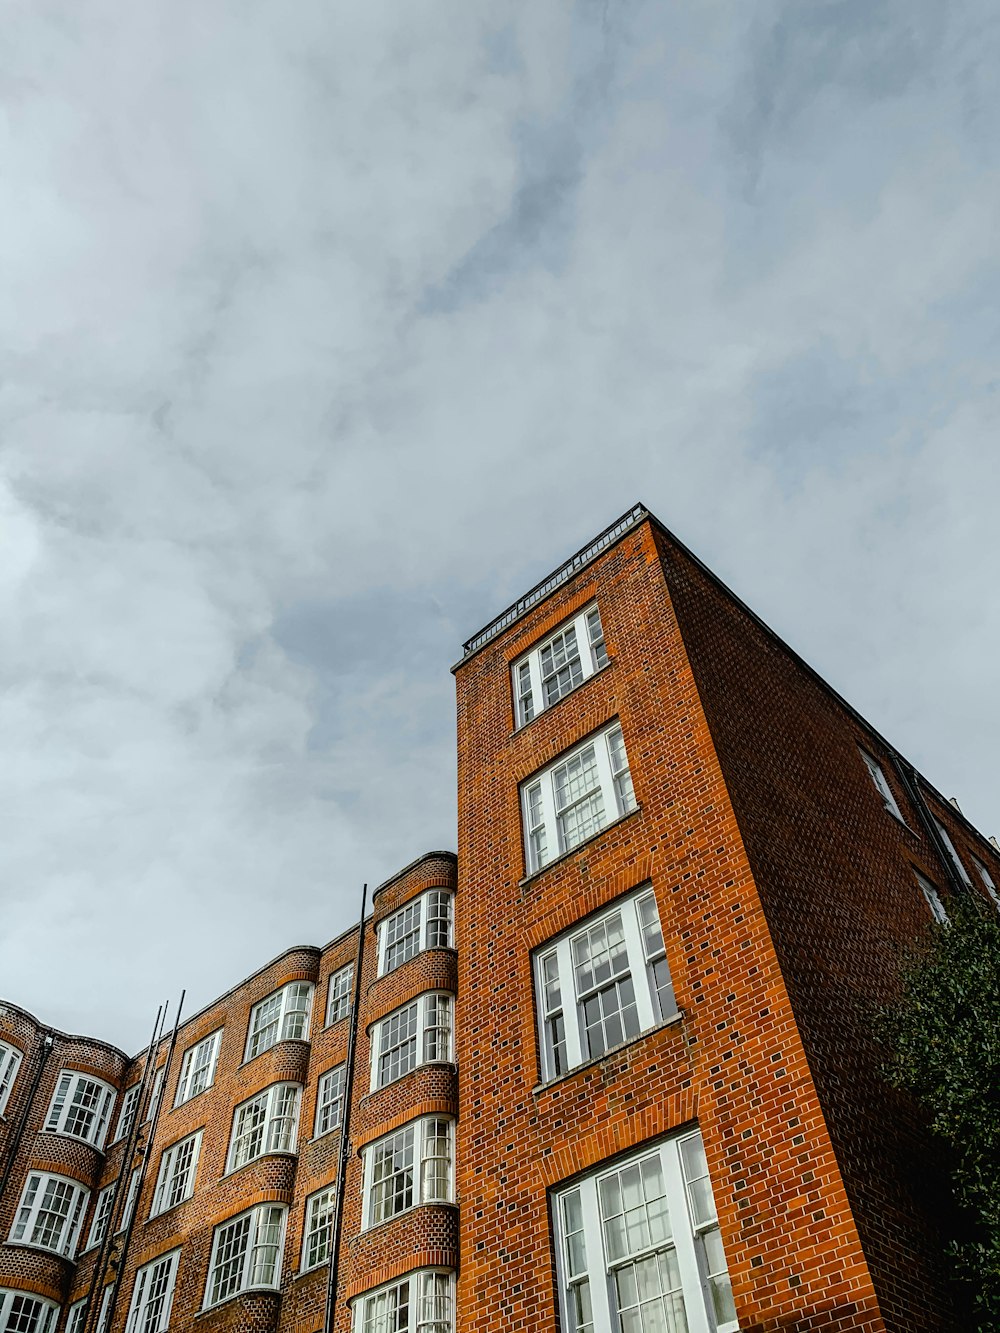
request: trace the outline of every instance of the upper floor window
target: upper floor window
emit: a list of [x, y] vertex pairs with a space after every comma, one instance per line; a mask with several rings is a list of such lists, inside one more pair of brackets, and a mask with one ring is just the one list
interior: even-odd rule
[[453, 894], [444, 890], [428, 890], [379, 924], [379, 976], [390, 972], [423, 950], [440, 947], [450, 947], [453, 943]]
[[134, 1124], [142, 1085], [137, 1083], [125, 1091], [123, 1095], [114, 1138], [116, 1142], [128, 1136]]
[[933, 918], [938, 924], [949, 925], [949, 920], [948, 914], [937, 888], [923, 875], [919, 871], [915, 871], [916, 879]]
[[5, 1042], [0, 1042], [0, 1117], [4, 1113], [16, 1076], [22, 1060], [22, 1052], [15, 1047]]
[[[1000, 908], [1000, 892], [987, 866], [976, 858], [973, 859], [976, 870], [988, 893], [997, 907]], [[2, 1104], [0, 1104], [0, 1109], [2, 1109]]]
[[306, 1203], [301, 1266], [301, 1271], [305, 1272], [326, 1262], [330, 1253], [331, 1229], [335, 1205], [335, 1189], [331, 1185], [309, 1197]]
[[313, 987], [309, 982], [290, 983], [258, 1003], [251, 1010], [245, 1057], [248, 1061], [280, 1041], [294, 1039], [307, 1039]]
[[941, 822], [935, 818], [934, 822], [955, 871], [962, 883], [968, 888], [972, 889], [972, 881], [963, 863], [947, 830]]
[[138, 1166], [132, 1170], [126, 1192], [125, 1201], [116, 1229], [116, 1234], [121, 1234], [127, 1230], [131, 1222], [138, 1198], [142, 1168]]
[[601, 1170], [555, 1195], [553, 1208], [561, 1305], [566, 1333], [590, 1333], [598, 1329], [671, 1331], [688, 1330], [692, 1333], [735, 1333], [738, 1325], [701, 1137], [696, 1131], [665, 1142], [609, 1169]]
[[364, 1227], [375, 1226], [418, 1204], [453, 1202], [454, 1197], [452, 1179], [452, 1146], [453, 1122], [448, 1118], [426, 1117], [380, 1139], [364, 1150]]
[[651, 889], [644, 889], [615, 904], [535, 953], [534, 967], [543, 1079], [551, 1079], [629, 1040], [677, 1012], [655, 898]]
[[343, 1082], [344, 1066], [340, 1065], [326, 1072], [318, 1080], [314, 1132], [314, 1137], [319, 1137], [339, 1127], [342, 1118]]
[[150, 1215], [155, 1217], [189, 1198], [193, 1192], [203, 1131], [199, 1130], [166, 1149], [162, 1154]]
[[512, 667], [512, 675], [517, 727], [523, 726], [538, 714], [556, 703], [608, 662], [598, 608], [593, 604], [581, 612], [538, 646], [515, 661]]
[[164, 1333], [168, 1329], [172, 1302], [176, 1281], [180, 1250], [176, 1249], [145, 1265], [137, 1270], [126, 1328], [128, 1333]]
[[184, 1054], [177, 1086], [174, 1105], [178, 1106], [211, 1087], [214, 1081], [223, 1029], [219, 1029], [189, 1048]]
[[454, 1275], [448, 1272], [436, 1271], [417, 1271], [359, 1298], [353, 1305], [352, 1333], [454, 1333]]
[[620, 724], [616, 722], [566, 754], [521, 786], [521, 797], [526, 863], [529, 874], [536, 872], [555, 858], [583, 842], [615, 820], [637, 808]]
[[873, 783], [882, 799], [885, 809], [901, 822], [905, 822], [894, 795], [883, 770], [877, 761], [865, 750], [860, 749], [860, 753], [872, 779]]
[[[82, 1333], [87, 1304], [87, 1300], [84, 1298], [73, 1303], [69, 1308], [65, 1329], [65, 1333]], [[0, 1305], [0, 1314], [2, 1314], [2, 1305]]]
[[154, 1072], [151, 1092], [146, 1109], [143, 1123], [151, 1122], [157, 1114], [162, 1093], [165, 1073], [165, 1067], [161, 1066]]
[[452, 998], [451, 994], [435, 992], [424, 994], [374, 1025], [371, 1044], [372, 1062], [372, 1090], [380, 1088], [396, 1080], [421, 1064], [452, 1061]]
[[353, 964], [349, 964], [329, 976], [326, 1024], [327, 1026], [348, 1016], [350, 1012], [352, 997]]
[[232, 1171], [265, 1154], [295, 1151], [300, 1089], [298, 1084], [283, 1083], [272, 1085], [237, 1107], [234, 1113], [232, 1136], [226, 1170]]
[[45, 1125], [45, 1131], [63, 1133], [83, 1140], [99, 1148], [103, 1147], [107, 1131], [109, 1118], [116, 1094], [110, 1085], [82, 1073], [64, 1069], [60, 1074]]
[[31, 1171], [26, 1181], [10, 1235], [11, 1241], [46, 1249], [72, 1259], [75, 1254], [77, 1237], [85, 1208], [89, 1197], [89, 1191], [79, 1182], [55, 1175]]
[[58, 1305], [25, 1292], [0, 1288], [0, 1329], [12, 1333], [51, 1333], [55, 1328], [59, 1313]]
[[204, 1303], [206, 1309], [244, 1291], [257, 1288], [274, 1289], [280, 1285], [280, 1266], [286, 1210], [283, 1205], [264, 1203], [215, 1228]]
[[86, 1245], [87, 1250], [101, 1243], [107, 1233], [114, 1202], [114, 1195], [117, 1182], [113, 1182], [99, 1191], [95, 1203]]

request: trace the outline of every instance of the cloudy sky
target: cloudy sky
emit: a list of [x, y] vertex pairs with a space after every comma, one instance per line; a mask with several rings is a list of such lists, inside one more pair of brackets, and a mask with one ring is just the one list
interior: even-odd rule
[[1000, 832], [997, 579], [1000, 110], [998, 10], [990, 0], [531, 0], [531, 4], [312, 0], [5, 0], [0, 66], [0, 992], [58, 1026], [139, 1047], [160, 1001], [188, 987], [190, 1013], [290, 943], [327, 941], [355, 918], [362, 880], [375, 884], [425, 849], [454, 846], [453, 680], [461, 640], [638, 498], [643, 500], [988, 832]]

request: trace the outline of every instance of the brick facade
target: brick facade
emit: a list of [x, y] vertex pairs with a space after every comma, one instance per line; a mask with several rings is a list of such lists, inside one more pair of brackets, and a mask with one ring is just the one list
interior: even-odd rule
[[[456, 1275], [454, 1327], [459, 1333], [577, 1333], [559, 1304], [567, 1278], [557, 1220], [566, 1192], [698, 1130], [703, 1143], [738, 1324], [743, 1333], [922, 1333], [960, 1328], [940, 1255], [948, 1200], [941, 1161], [910, 1104], [884, 1087], [871, 1031], [872, 1009], [893, 995], [894, 961], [930, 919], [915, 871], [947, 895], [964, 887], [931, 821], [944, 825], [973, 885], [987, 900], [977, 861], [1000, 883], [998, 853], [933, 788], [645, 511], [640, 509], [472, 642], [457, 668], [459, 853], [429, 852], [377, 889], [365, 925], [334, 1329], [346, 1333], [365, 1294], [421, 1271]], [[153, 1063], [167, 1070], [151, 1143], [145, 1096], [133, 1138], [116, 1137], [120, 1095], [143, 1079], [145, 1063], [99, 1041], [51, 1032], [14, 1005], [0, 1006], [0, 1040], [23, 1054], [0, 1125], [0, 1237], [9, 1238], [29, 1173], [51, 1173], [91, 1191], [74, 1259], [31, 1244], [0, 1243], [0, 1292], [31, 1292], [60, 1306], [59, 1333], [71, 1304], [93, 1292], [86, 1333], [96, 1330], [102, 1289], [121, 1273], [108, 1333], [124, 1331], [139, 1268], [180, 1250], [169, 1329], [320, 1331], [326, 1315], [328, 1264], [303, 1265], [308, 1201], [337, 1181], [341, 1128], [314, 1136], [320, 1079], [346, 1063], [350, 1018], [326, 1022], [330, 978], [356, 961], [357, 926], [324, 947], [291, 948], [161, 1041]], [[552, 1074], [540, 1049], [542, 1028], [534, 959], [558, 947], [568, 959], [589, 923], [605, 921], [652, 893], [672, 984], [672, 1007], [631, 1039]], [[526, 859], [521, 793], [573, 748], [599, 744], [619, 725], [635, 800], [535, 871]], [[365, 1172], [390, 1134], [450, 1124], [453, 1190], [380, 1221], [364, 1216]], [[516, 726], [511, 667], [594, 606], [599, 612], [607, 658], [554, 704]], [[205, 1297], [217, 1228], [268, 1205], [284, 1210], [279, 1284], [253, 1283], [213, 1305]], [[415, 1001], [427, 1043], [428, 997], [454, 997], [449, 1054], [375, 1087], [376, 1041]], [[300, 1087], [297, 1141], [228, 1170], [236, 1108], [276, 1084]], [[104, 1148], [44, 1128], [61, 1070], [77, 1071], [111, 1086], [118, 1097]], [[455, 948], [423, 935], [414, 955], [379, 975], [379, 942], [389, 918], [441, 891], [455, 896]], [[313, 988], [310, 1028], [245, 1059], [253, 1007], [279, 990], [303, 982]], [[183, 1201], [150, 1218], [163, 1153], [201, 1133], [194, 1189]], [[115, 1236], [126, 1193], [120, 1190], [108, 1241], [87, 1248], [98, 1192], [146, 1162], [131, 1231]], [[211, 1086], [175, 1106], [185, 1052], [221, 1031]], [[598, 1305], [623, 1274], [588, 1252], [588, 1275]], [[681, 1279], [692, 1328], [714, 1324], [688, 1274]], [[886, 808], [860, 751], [880, 765], [901, 817]], [[670, 1199], [675, 1233], [686, 1204]]]

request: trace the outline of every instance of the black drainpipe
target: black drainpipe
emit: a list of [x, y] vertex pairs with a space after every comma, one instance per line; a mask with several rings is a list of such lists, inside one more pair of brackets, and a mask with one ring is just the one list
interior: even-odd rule
[[25, 1132], [37, 1091], [41, 1081], [46, 1063], [54, 1045], [53, 1030], [46, 1029], [40, 1039], [38, 1049], [38, 1063], [28, 1096], [9, 1147], [7, 1158], [0, 1181], [0, 1197], [2, 1197], [9, 1181], [17, 1154]]

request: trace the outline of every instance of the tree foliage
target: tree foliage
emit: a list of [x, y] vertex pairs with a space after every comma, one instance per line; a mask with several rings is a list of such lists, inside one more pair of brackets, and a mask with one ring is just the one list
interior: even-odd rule
[[981, 1333], [993, 1333], [1000, 1328], [1000, 917], [990, 906], [970, 897], [952, 903], [951, 924], [933, 926], [927, 947], [909, 957], [904, 967], [902, 1000], [886, 1016], [886, 1029], [892, 1054], [889, 1071], [893, 1083], [915, 1095], [928, 1113], [931, 1129], [949, 1145], [956, 1200], [969, 1219], [969, 1236], [954, 1241], [951, 1248], [960, 1274], [970, 1285]]

